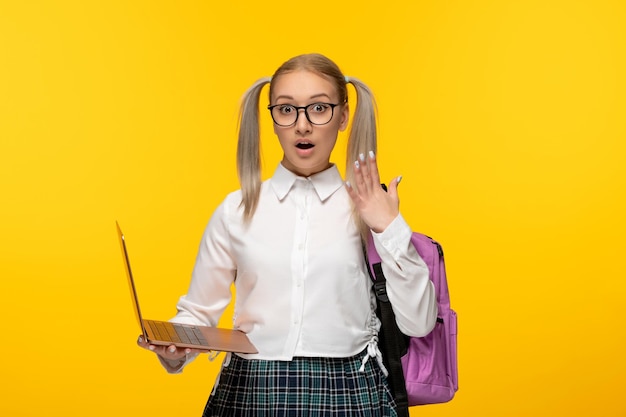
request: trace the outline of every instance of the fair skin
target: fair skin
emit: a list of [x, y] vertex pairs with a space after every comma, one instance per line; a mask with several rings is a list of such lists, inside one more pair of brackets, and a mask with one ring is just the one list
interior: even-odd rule
[[[307, 177], [320, 172], [331, 166], [330, 157], [337, 140], [338, 133], [345, 130], [348, 124], [349, 112], [347, 103], [336, 107], [331, 121], [324, 125], [313, 125], [307, 120], [302, 109], [295, 124], [285, 127], [274, 125], [274, 131], [277, 136], [283, 151], [282, 166], [300, 176]], [[384, 191], [380, 185], [380, 181], [376, 158], [372, 151], [362, 156], [353, 164], [354, 184], [346, 184], [346, 189], [361, 218], [374, 232], [381, 233], [399, 215], [399, 202], [397, 187], [400, 177], [395, 178], [389, 182], [388, 192]], [[273, 97], [270, 97], [271, 104], [288, 104], [300, 107], [319, 102], [338, 103], [338, 94], [332, 82], [310, 71], [300, 70], [281, 75], [273, 80]], [[156, 346], [148, 343], [140, 337], [137, 345], [152, 351], [173, 365], [177, 362], [183, 360], [188, 353], [202, 353], [207, 351], [178, 348], [174, 346]]]
[[[348, 124], [349, 111], [347, 103], [336, 107], [333, 119], [326, 125], [313, 125], [307, 120], [302, 109], [295, 124], [287, 127], [274, 125], [274, 131], [278, 138], [284, 153], [282, 161], [283, 166], [298, 175], [306, 177], [322, 171], [331, 166], [330, 157], [337, 140], [338, 132], [345, 130]], [[398, 177], [390, 181], [388, 193], [380, 187], [380, 180], [375, 155], [371, 151], [367, 156], [362, 155], [361, 160], [353, 165], [355, 184], [346, 184], [347, 190], [361, 217], [372, 230], [379, 233], [383, 231], [399, 213], [399, 201], [397, 191]], [[339, 95], [333, 83], [325, 78], [307, 70], [299, 70], [281, 75], [273, 81], [273, 95], [270, 99], [272, 104], [289, 104], [299, 107], [318, 102], [339, 103]]]
[[[348, 125], [349, 111], [347, 103], [335, 107], [333, 118], [328, 124], [320, 125], [313, 125], [307, 119], [303, 110], [299, 110], [299, 115], [295, 124], [285, 127], [274, 124], [274, 132], [277, 136], [283, 151], [282, 165], [289, 170], [300, 176], [307, 177], [327, 169], [330, 165], [330, 156], [336, 142], [339, 131], [344, 131]], [[335, 104], [339, 103], [338, 94], [333, 84], [328, 80], [308, 71], [301, 70], [284, 74], [276, 78], [273, 83], [271, 104], [288, 104], [296, 106], [304, 106], [314, 103], [322, 102]]]

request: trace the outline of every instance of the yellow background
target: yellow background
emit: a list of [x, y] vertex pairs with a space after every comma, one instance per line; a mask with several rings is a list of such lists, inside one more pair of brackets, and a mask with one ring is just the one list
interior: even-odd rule
[[[201, 233], [213, 209], [228, 192], [238, 187], [235, 168], [236, 120], [240, 95], [256, 78], [270, 74], [283, 61], [296, 54], [315, 51], [329, 55], [349, 75], [360, 77], [373, 88], [379, 103], [381, 170], [386, 181], [402, 173], [401, 209], [413, 228], [438, 238], [446, 251], [452, 302], [459, 315], [460, 390], [452, 403], [413, 409], [414, 416], [626, 416], [622, 389], [626, 368], [624, 334], [625, 276], [623, 262], [626, 202], [625, 135], [626, 8], [621, 1], [596, 0], [462, 1], [368, 2], [151, 1], [0, 1], [0, 299], [1, 416], [200, 415], [219, 366], [202, 357], [177, 376], [167, 375], [153, 356], [135, 346], [137, 335], [114, 226], [117, 218], [125, 231], [146, 317], [170, 318], [179, 295], [185, 293]], [[272, 172], [281, 155], [263, 112], [264, 177]], [[343, 135], [334, 158], [343, 171]]]

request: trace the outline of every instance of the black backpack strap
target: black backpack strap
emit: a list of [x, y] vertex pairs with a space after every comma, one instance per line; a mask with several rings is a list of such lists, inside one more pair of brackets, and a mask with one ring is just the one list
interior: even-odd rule
[[[408, 346], [408, 337], [403, 334], [399, 329], [396, 322], [394, 313], [388, 298], [386, 287], [386, 279], [383, 273], [381, 263], [377, 263], [372, 265], [374, 276], [372, 276], [372, 272], [369, 267], [369, 263], [367, 253], [367, 246], [364, 241], [363, 247], [370, 277], [374, 283], [373, 287], [377, 301], [377, 314], [381, 322], [381, 328], [379, 332], [379, 345], [383, 358], [383, 362], [388, 371], [388, 380], [392, 394], [396, 403], [398, 417], [409, 417], [409, 409], [408, 398], [401, 359], [407, 352]], [[384, 183], [380, 186], [387, 192], [387, 187]]]
[[374, 286], [375, 295], [378, 301], [378, 314], [381, 321], [381, 329], [379, 333], [379, 346], [383, 355], [383, 361], [389, 373], [388, 381], [397, 406], [398, 417], [409, 417], [409, 407], [407, 394], [401, 359], [407, 353], [407, 338], [399, 329], [396, 322], [394, 313], [386, 291], [386, 279], [383, 273], [381, 263], [375, 263], [373, 267], [375, 277]]

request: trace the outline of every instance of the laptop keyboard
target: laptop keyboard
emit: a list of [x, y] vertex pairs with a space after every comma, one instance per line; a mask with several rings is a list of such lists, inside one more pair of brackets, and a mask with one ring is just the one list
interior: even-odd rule
[[175, 343], [182, 343], [196, 345], [202, 345], [206, 346], [207, 342], [201, 332], [196, 326], [190, 325], [186, 325], [168, 322], [154, 321], [148, 321], [148, 324], [156, 337], [160, 340], [165, 341], [171, 341]]

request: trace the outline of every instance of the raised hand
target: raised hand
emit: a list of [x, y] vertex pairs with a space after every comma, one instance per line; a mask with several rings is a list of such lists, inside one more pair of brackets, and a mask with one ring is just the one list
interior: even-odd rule
[[397, 177], [390, 181], [387, 193], [381, 186], [380, 179], [375, 155], [371, 150], [366, 158], [362, 153], [358, 160], [353, 163], [353, 172], [354, 184], [346, 182], [346, 188], [358, 212], [365, 223], [375, 232], [379, 233], [385, 230], [388, 225], [396, 218], [399, 212], [399, 200], [397, 187], [402, 177]]

